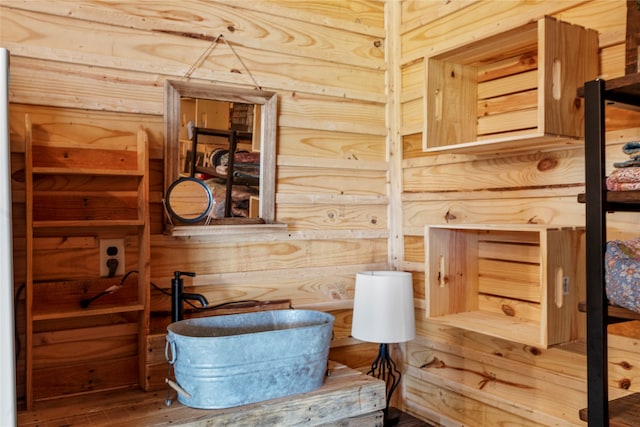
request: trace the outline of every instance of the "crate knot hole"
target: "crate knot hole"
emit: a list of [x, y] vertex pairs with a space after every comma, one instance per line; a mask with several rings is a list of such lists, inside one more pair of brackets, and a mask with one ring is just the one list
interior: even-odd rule
[[516, 312], [514, 308], [507, 304], [503, 304], [502, 303], [501, 308], [504, 314], [508, 316], [513, 317], [516, 315]]
[[538, 162], [537, 167], [538, 170], [542, 172], [548, 171], [553, 169], [557, 167], [558, 163], [557, 159], [550, 158], [546, 157]]
[[448, 210], [445, 215], [444, 218], [447, 222], [452, 221], [457, 219], [457, 216], [450, 212], [452, 211]]
[[633, 366], [629, 363], [626, 361], [622, 361], [618, 363], [617, 363], [622, 369], [627, 370], [631, 370]]
[[529, 353], [535, 356], [538, 356], [542, 354], [541, 350], [536, 347], [532, 346], [527, 346], [526, 349]]

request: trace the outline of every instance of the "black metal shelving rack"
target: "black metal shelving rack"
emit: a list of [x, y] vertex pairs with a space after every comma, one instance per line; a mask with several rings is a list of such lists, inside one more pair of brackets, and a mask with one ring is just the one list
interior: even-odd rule
[[[609, 321], [609, 306], [606, 296], [604, 282], [605, 275], [606, 223], [607, 212], [620, 211], [640, 211], [640, 191], [620, 192], [607, 192], [605, 182], [605, 131], [605, 110], [608, 105], [614, 104], [621, 107], [640, 111], [640, 73], [606, 81], [602, 79], [587, 82], [579, 95], [584, 95], [585, 105], [585, 193], [584, 201], [586, 205], [586, 246], [587, 268], [586, 272], [587, 310], [587, 350], [588, 406], [585, 414], [581, 413], [581, 418], [587, 419], [589, 426], [608, 427], [613, 410], [608, 398], [607, 325]], [[623, 405], [616, 405], [615, 418], [624, 420], [624, 414], [620, 414], [618, 408], [628, 406], [617, 399]], [[638, 401], [637, 393], [628, 400]], [[622, 422], [616, 425], [636, 425]]]
[[[259, 183], [259, 179], [247, 178], [236, 178], [233, 173], [234, 169], [234, 159], [238, 142], [242, 140], [251, 142], [252, 138], [252, 133], [233, 130], [219, 130], [201, 127], [193, 127], [192, 146], [191, 154], [192, 156], [190, 164], [190, 176], [193, 178], [196, 172], [220, 178], [225, 180], [226, 184], [225, 202], [224, 217], [231, 217], [232, 195], [232, 190], [234, 185], [250, 185], [257, 186]], [[197, 166], [197, 156], [198, 136], [203, 135], [226, 138], [228, 141], [228, 150], [229, 154], [228, 159], [227, 174], [222, 176], [217, 173], [214, 166], [210, 167], [205, 167]]]

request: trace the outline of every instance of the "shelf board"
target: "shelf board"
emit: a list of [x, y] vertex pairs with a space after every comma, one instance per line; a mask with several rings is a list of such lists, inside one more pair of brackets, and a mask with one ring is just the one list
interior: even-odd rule
[[555, 148], [562, 147], [568, 149], [583, 145], [584, 141], [576, 137], [568, 137], [541, 133], [533, 130], [528, 133], [514, 132], [504, 135], [491, 138], [480, 139], [443, 146], [429, 147], [422, 151], [433, 154], [442, 153], [451, 153], [480, 154], [493, 152], [498, 153], [506, 151], [514, 153], [530, 151], [532, 146], [534, 146], [541, 150], [549, 148]]
[[608, 308], [608, 313], [609, 317], [621, 319], [634, 320], [640, 320], [640, 313], [620, 307], [610, 305]]
[[144, 304], [137, 304], [123, 305], [119, 304], [115, 305], [90, 307], [85, 309], [80, 308], [76, 309], [69, 309], [54, 311], [46, 311], [34, 310], [32, 315], [33, 321], [53, 320], [58, 319], [77, 318], [91, 316], [110, 314], [144, 311]]
[[[640, 313], [635, 312], [618, 306], [608, 305], [607, 309], [608, 315], [611, 319], [612, 318], [631, 320], [640, 320]], [[578, 305], [578, 311], [587, 313], [587, 306], [586, 302], [580, 302]]]
[[79, 219], [77, 220], [59, 220], [37, 221], [33, 221], [32, 225], [34, 229], [59, 228], [84, 228], [107, 227], [139, 227], [144, 225], [145, 221], [142, 219], [120, 220], [83, 220]]
[[[203, 127], [194, 127], [193, 132], [202, 135], [215, 136], [220, 137], [229, 138], [234, 130], [228, 130], [215, 129]], [[253, 136], [252, 132], [240, 131], [235, 130], [235, 134], [237, 139], [242, 140], [252, 140]], [[205, 142], [197, 142], [200, 143], [207, 143]]]
[[620, 107], [636, 111], [640, 111], [640, 73], [631, 74], [618, 78], [606, 81], [605, 86], [605, 96], [607, 100]]
[[[633, 74], [629, 74], [615, 79], [605, 80], [605, 94], [604, 96], [607, 101], [607, 105], [613, 105], [617, 107], [623, 108], [636, 111], [640, 111], [640, 73]], [[584, 87], [579, 87], [577, 93], [579, 97], [584, 97]]]
[[[634, 393], [627, 396], [609, 401], [609, 427], [631, 427], [638, 426], [638, 421], [640, 418], [640, 393]], [[587, 422], [587, 408], [583, 408], [579, 412], [580, 419]]]
[[236, 217], [232, 218], [213, 219], [209, 225], [168, 225], [166, 231], [167, 234], [174, 237], [202, 237], [209, 236], [213, 237], [218, 236], [238, 235], [242, 234], [247, 235], [254, 235], [262, 233], [268, 233], [285, 232], [289, 229], [286, 223], [274, 223], [268, 224], [259, 218], [243, 218]]
[[439, 323], [483, 334], [513, 341], [536, 347], [542, 346], [546, 347], [546, 343], [541, 342], [542, 331], [540, 323], [526, 319], [478, 310], [433, 317], [429, 319]]
[[[640, 211], [640, 191], [606, 191], [606, 209], [609, 211], [632, 211], [630, 212]], [[577, 197], [578, 203], [586, 203], [586, 197], [585, 193], [580, 193]]]
[[[202, 166], [198, 166], [194, 169], [196, 173], [200, 173], [216, 178], [224, 180], [228, 179], [227, 175], [223, 175], [218, 173], [215, 168]], [[235, 177], [234, 175], [232, 185], [240, 185], [255, 186], [259, 185], [259, 178], [247, 177]]]
[[38, 175], [88, 175], [93, 176], [97, 175], [104, 176], [120, 176], [143, 177], [145, 173], [143, 170], [133, 170], [111, 169], [97, 169], [83, 168], [73, 169], [66, 167], [32, 167], [32, 173]]

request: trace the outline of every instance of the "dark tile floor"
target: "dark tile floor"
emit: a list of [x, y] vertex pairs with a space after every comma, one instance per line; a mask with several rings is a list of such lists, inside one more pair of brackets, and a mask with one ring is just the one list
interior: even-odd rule
[[436, 427], [431, 424], [427, 423], [412, 416], [404, 412], [398, 411], [399, 415], [399, 420], [396, 426], [401, 427]]

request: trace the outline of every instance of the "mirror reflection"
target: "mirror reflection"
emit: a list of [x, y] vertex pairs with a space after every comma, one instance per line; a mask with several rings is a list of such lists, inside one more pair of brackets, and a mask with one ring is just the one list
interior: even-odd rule
[[180, 102], [181, 120], [180, 143], [180, 161], [183, 166], [181, 175], [202, 179], [211, 190], [215, 208], [211, 215], [212, 218], [227, 218], [232, 217], [257, 218], [259, 210], [260, 155], [259, 132], [254, 132], [254, 124], [260, 121], [254, 119], [254, 112], [259, 109], [253, 104], [239, 103], [183, 97]]
[[169, 186], [180, 178], [198, 179], [209, 189], [214, 203], [208, 215], [210, 224], [257, 223], [274, 223], [276, 110], [277, 99], [274, 93], [250, 89], [242, 89], [185, 82], [167, 81], [165, 88], [165, 133], [167, 138], [165, 157], [165, 180]]

